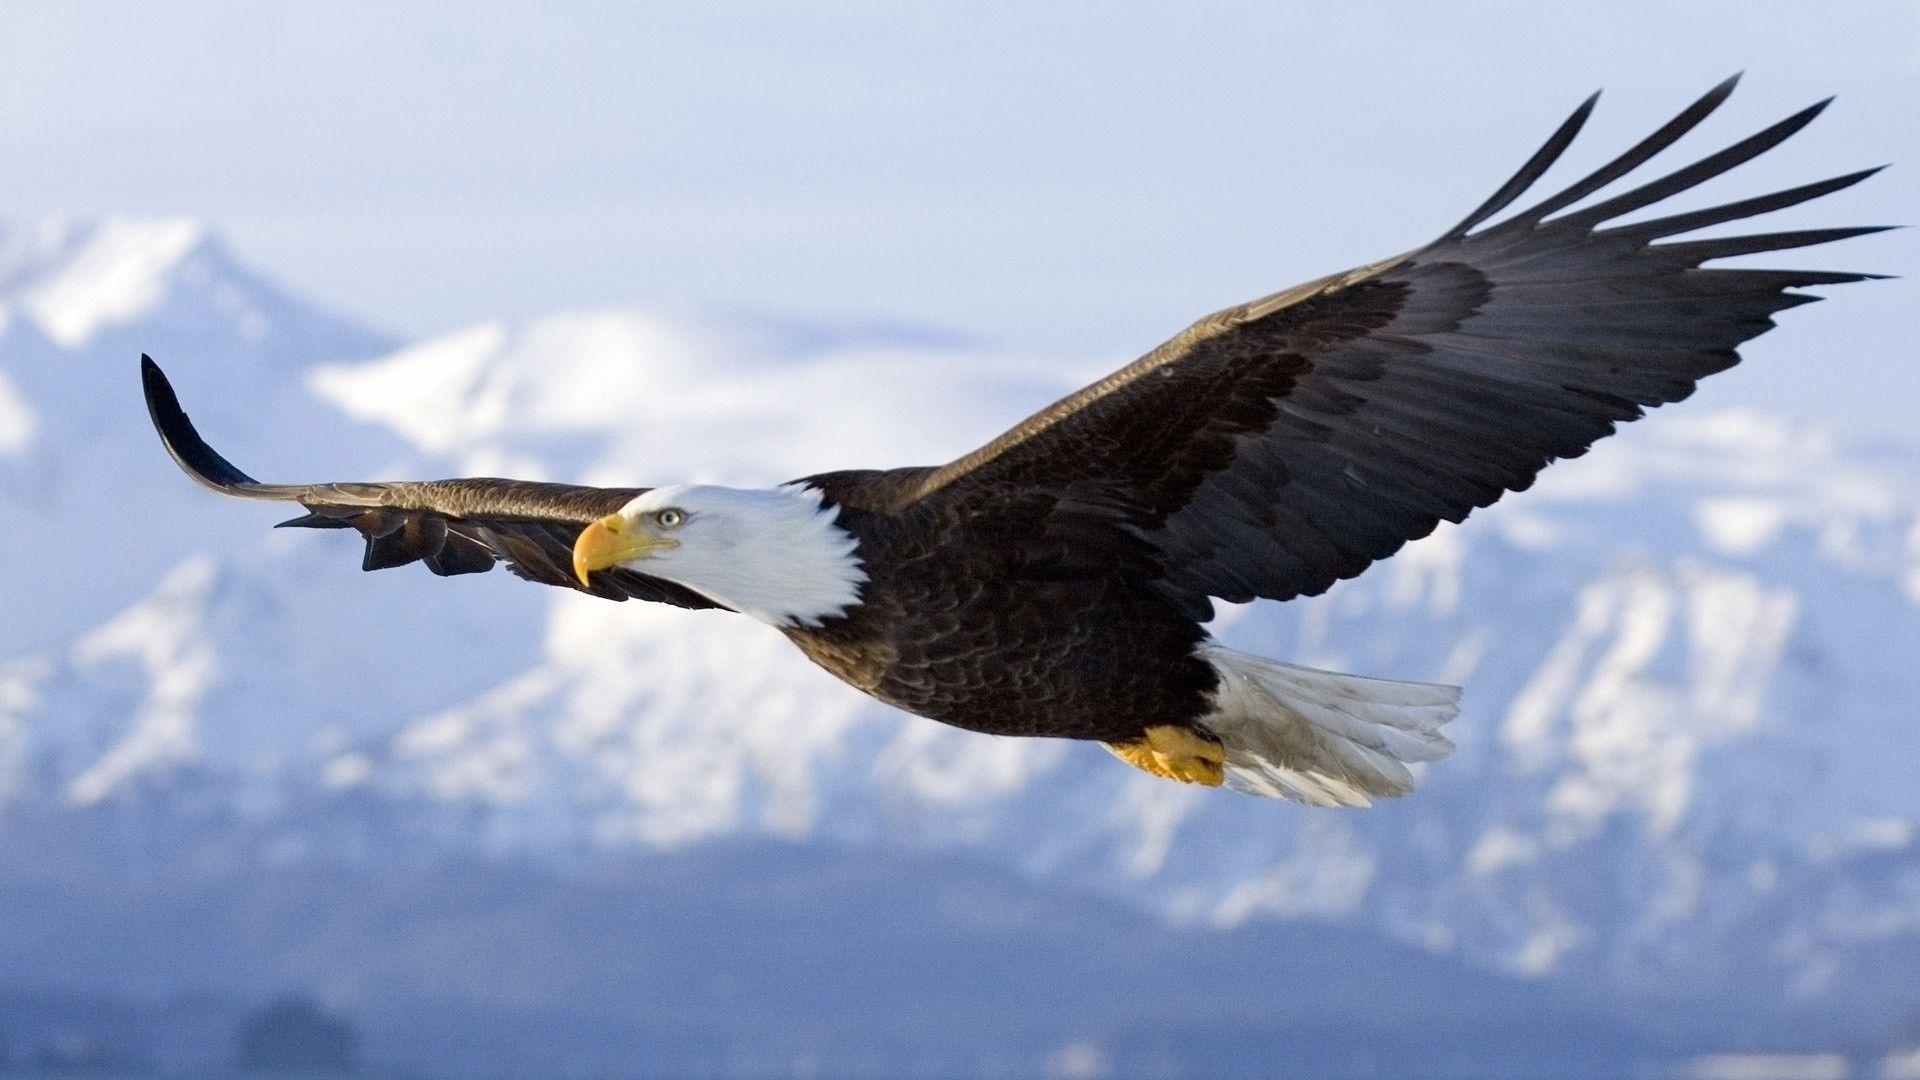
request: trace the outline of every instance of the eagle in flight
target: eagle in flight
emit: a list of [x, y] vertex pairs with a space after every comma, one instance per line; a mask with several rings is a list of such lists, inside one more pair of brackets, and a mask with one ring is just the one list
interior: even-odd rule
[[1787, 139], [1823, 110], [1821, 102], [1698, 161], [1621, 192], [1609, 189], [1706, 119], [1733, 91], [1731, 78], [1615, 159], [1540, 202], [1505, 214], [1569, 146], [1596, 103], [1589, 97], [1513, 177], [1456, 226], [1420, 248], [1210, 314], [1128, 366], [1040, 411], [980, 448], [944, 465], [830, 472], [759, 490], [697, 485], [607, 489], [481, 477], [417, 482], [260, 484], [221, 457], [196, 432], [158, 366], [143, 356], [145, 400], [167, 451], [194, 480], [229, 496], [300, 503], [307, 512], [284, 525], [360, 532], [368, 571], [420, 562], [440, 576], [482, 572], [503, 561], [520, 577], [601, 597], [737, 612], [777, 627], [808, 657], [861, 691], [912, 714], [983, 733], [1097, 740], [1130, 764], [1161, 777], [1322, 805], [1359, 806], [1413, 789], [1412, 765], [1446, 756], [1460, 689], [1320, 671], [1229, 649], [1206, 632], [1214, 603], [1313, 596], [1510, 491], [1524, 490], [1550, 461], [1575, 456], [1648, 408], [1687, 397], [1701, 378], [1735, 365], [1739, 345], [1771, 328], [1774, 314], [1818, 298], [1796, 290], [1874, 277], [1834, 271], [1705, 267], [1712, 260], [1819, 244], [1878, 231], [1875, 227], [1825, 228], [1678, 240], [1673, 237], [1803, 203], [1861, 182], [1872, 169], [1707, 208], [1622, 223], [1621, 219], [1738, 167]]

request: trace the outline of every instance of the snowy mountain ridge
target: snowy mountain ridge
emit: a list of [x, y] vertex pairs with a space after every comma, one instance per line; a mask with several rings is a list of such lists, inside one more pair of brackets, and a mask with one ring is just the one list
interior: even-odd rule
[[[1089, 746], [980, 737], [891, 712], [812, 668], [773, 631], [720, 614], [608, 604], [492, 574], [443, 582], [413, 568], [361, 576], [356, 545], [336, 535], [271, 534], [272, 509], [222, 503], [173, 474], [137, 415], [120, 410], [95, 467], [5, 483], [50, 528], [77, 528], [137, 476], [146, 538], [100, 537], [84, 619], [0, 649], [0, 828], [10, 805], [108, 808], [193, 800], [324, 849], [345, 815], [369, 804], [456, 850], [574, 862], [760, 835], [856, 850], [954, 851], [1201, 925], [1308, 916], [1381, 930], [1424, 947], [1548, 978], [1753, 980], [1803, 993], [1872, 974], [1920, 940], [1920, 672], [1920, 446], [1867, 454], [1772, 418], [1680, 405], [1547, 472], [1540, 483], [1314, 600], [1223, 609], [1215, 631], [1231, 645], [1322, 667], [1466, 685], [1456, 756], [1428, 769], [1415, 796], [1358, 813], [1315, 811], [1151, 780]], [[486, 473], [606, 483], [769, 482], [830, 468], [944, 461], [1125, 358], [1060, 361], [889, 333], [809, 333], [654, 312], [589, 312], [473, 329], [395, 350], [222, 264], [213, 287], [190, 288], [206, 244], [156, 225], [141, 242], [96, 238], [6, 273], [0, 302], [38, 341], [0, 356], [35, 432], [24, 462], [85, 455], [77, 402], [138, 402], [127, 352], [154, 351], [213, 444], [266, 480]], [[1892, 980], [1880, 1008], [1920, 1009]], [[222, 305], [222, 289], [278, 303]]]
[[[0, 513], [30, 534], [61, 541], [22, 545], [14, 551], [9, 598], [37, 617], [0, 623], [0, 656], [74, 636], [120, 609], [193, 550], [234, 551], [257, 542], [225, 543], [180, 511], [186, 507], [171, 463], [155, 455], [139, 395], [128, 393], [141, 352], [187, 360], [216, 390], [199, 411], [223, 430], [235, 454], [255, 457], [282, 447], [280, 414], [306, 407], [301, 373], [312, 364], [385, 353], [391, 340], [315, 308], [245, 270], [203, 225], [177, 220], [108, 219], [94, 222], [58, 220], [0, 225]], [[399, 443], [336, 415], [307, 420], [321, 445], [370, 441], [395, 453]], [[133, 543], [131, 534], [102, 526], [109, 520], [137, 522], [153, 543]]]

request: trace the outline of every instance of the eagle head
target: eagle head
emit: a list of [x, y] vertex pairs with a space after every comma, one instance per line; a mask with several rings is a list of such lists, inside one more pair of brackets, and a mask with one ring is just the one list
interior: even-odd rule
[[866, 581], [856, 539], [838, 524], [838, 508], [825, 504], [817, 488], [791, 484], [771, 489], [744, 489], [705, 485], [684, 485], [651, 489], [617, 511], [584, 527], [573, 547], [573, 569], [583, 585], [594, 572], [614, 568], [628, 569], [679, 583], [731, 609], [778, 626], [815, 626], [859, 603], [860, 586]]

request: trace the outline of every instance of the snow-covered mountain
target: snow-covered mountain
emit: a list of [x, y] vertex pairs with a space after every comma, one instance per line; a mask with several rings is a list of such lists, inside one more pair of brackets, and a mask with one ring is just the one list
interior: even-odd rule
[[[33, 617], [0, 620], [0, 655], [69, 638], [123, 607], [191, 550], [228, 551], [244, 547], [179, 516], [181, 490], [143, 435], [144, 408], [129, 388], [141, 351], [192, 360], [211, 391], [203, 411], [255, 454], [282, 453], [280, 412], [302, 407], [302, 371], [312, 364], [376, 355], [390, 349], [392, 341], [294, 298], [238, 266], [221, 242], [191, 221], [109, 219], [0, 225], [0, 512], [18, 539], [9, 552], [5, 601]], [[309, 416], [304, 430], [348, 440], [357, 425], [337, 416]], [[381, 442], [380, 432], [360, 431], [358, 437]]]
[[132, 360], [143, 350], [163, 360], [211, 442], [270, 480], [482, 472], [592, 482], [771, 481], [831, 468], [944, 460], [1123, 358], [1063, 362], [891, 329], [771, 326], [647, 312], [567, 313], [519, 327], [485, 326], [395, 350], [256, 281], [192, 225], [116, 223], [17, 230], [0, 243], [0, 514], [28, 514], [50, 546], [11, 563], [26, 625], [1, 638], [0, 822], [23, 808], [211, 806], [304, 852], [360, 845], [368, 805], [393, 828], [465, 853], [570, 866], [766, 837], [854, 852], [957, 853], [1050, 886], [1116, 899], [1193, 927], [1308, 918], [1379, 931], [1426, 949], [1553, 981], [1845, 1003], [1863, 1026], [1920, 1011], [1920, 987], [1900, 974], [1920, 939], [1920, 445], [1863, 450], [1756, 415], [1673, 407], [1498, 506], [1312, 601], [1224, 610], [1217, 631], [1233, 645], [1322, 667], [1467, 685], [1455, 756], [1430, 768], [1416, 796], [1356, 813], [1315, 810], [1158, 782], [1119, 765], [1097, 747], [974, 736], [883, 709], [810, 666], [773, 631], [726, 615], [603, 603], [493, 575], [442, 581], [413, 568], [362, 577], [351, 537], [267, 532], [274, 510], [219, 502], [172, 473], [140, 417]]

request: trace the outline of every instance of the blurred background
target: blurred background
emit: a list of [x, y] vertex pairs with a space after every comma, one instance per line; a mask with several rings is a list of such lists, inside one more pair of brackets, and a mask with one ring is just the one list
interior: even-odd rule
[[[1901, 166], [1845, 194], [1768, 219], [1776, 227], [1913, 222], [1920, 105], [1920, 4], [1624, 3], [1578, 11], [1532, 4], [701, 3], [636, 4], [9, 4], [0, 50], [0, 614], [0, 1072], [212, 1074], [292, 1067], [386, 1077], [1349, 1075], [1920, 1076], [1920, 407], [1914, 286], [1900, 280], [1843, 287], [1751, 346], [1745, 364], [1508, 501], [1312, 601], [1223, 610], [1218, 633], [1235, 646], [1335, 669], [1467, 685], [1457, 751], [1409, 799], [1359, 812], [1318, 811], [1152, 781], [1091, 746], [983, 738], [889, 712], [813, 669], [774, 632], [723, 616], [598, 603], [494, 574], [444, 581], [411, 569], [363, 577], [350, 539], [271, 532], [274, 509], [216, 500], [174, 473], [146, 426], [133, 369], [143, 350], [165, 363], [208, 439], [256, 476], [292, 480], [490, 474], [603, 483], [769, 482], [832, 468], [944, 461], [1219, 307], [1421, 243], [1477, 205], [1591, 89], [1608, 91], [1558, 178], [1608, 159], [1736, 69], [1746, 84], [1673, 158], [1696, 158], [1830, 93], [1839, 103], [1789, 144], [1691, 197], [1701, 206], [1891, 160]], [[1898, 232], [1778, 257], [1793, 265], [1912, 274], [1912, 239]]]

